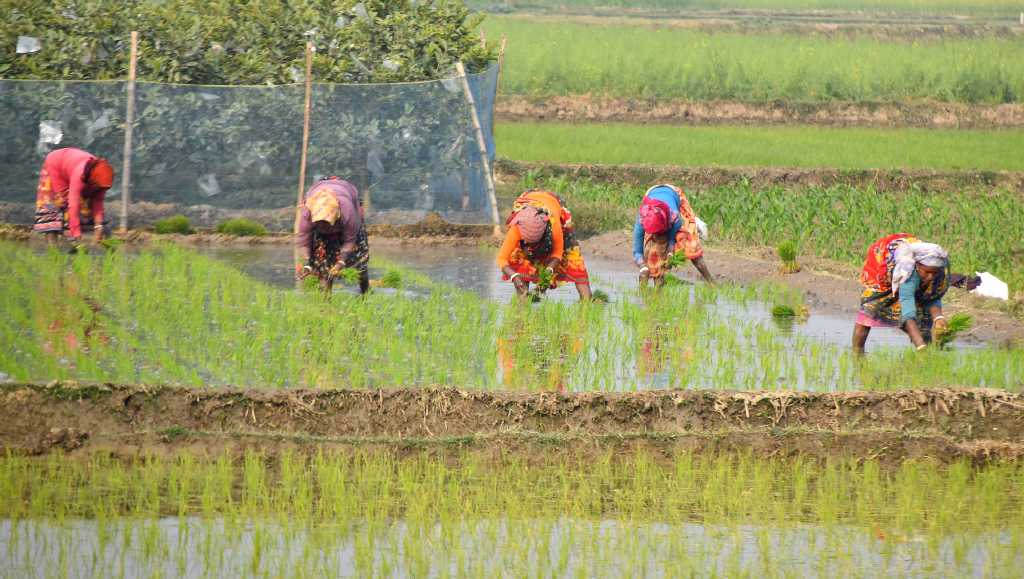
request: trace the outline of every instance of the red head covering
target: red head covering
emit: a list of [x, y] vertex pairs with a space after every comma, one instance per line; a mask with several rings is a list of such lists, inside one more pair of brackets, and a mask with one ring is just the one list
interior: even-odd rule
[[640, 221], [646, 234], [657, 235], [662, 234], [669, 230], [669, 220], [670, 210], [667, 204], [662, 201], [646, 197], [642, 201], [640, 212]]
[[540, 242], [548, 225], [549, 217], [546, 213], [541, 212], [537, 207], [532, 206], [528, 206], [517, 213], [508, 223], [508, 227], [518, 226], [522, 238], [525, 243], [532, 245]]
[[85, 181], [94, 189], [108, 189], [113, 185], [114, 169], [103, 157], [89, 162], [86, 168], [85, 176]]

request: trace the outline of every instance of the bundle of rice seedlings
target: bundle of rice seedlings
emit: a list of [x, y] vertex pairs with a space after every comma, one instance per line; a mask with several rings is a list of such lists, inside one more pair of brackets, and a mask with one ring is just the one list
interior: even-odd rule
[[353, 268], [344, 268], [339, 271], [336, 276], [337, 277], [344, 280], [346, 284], [354, 285], [359, 283], [361, 275], [360, 270]]
[[683, 252], [676, 251], [668, 260], [667, 265], [670, 267], [684, 266], [689, 260]]
[[809, 311], [807, 307], [802, 305], [795, 307], [783, 304], [778, 304], [773, 306], [770, 311], [772, 316], [777, 318], [794, 317], [809, 317]]
[[309, 275], [303, 278], [302, 285], [302, 291], [307, 293], [319, 290], [319, 278], [313, 275]]
[[381, 279], [379, 283], [381, 287], [390, 288], [399, 288], [401, 285], [401, 274], [396, 270], [388, 270]]
[[111, 250], [122, 244], [124, 240], [118, 239], [101, 239], [99, 243], [106, 249]]
[[598, 302], [609, 303], [610, 299], [607, 293], [601, 289], [593, 290], [591, 296], [593, 301]]
[[538, 268], [538, 281], [535, 288], [539, 291], [544, 291], [550, 288], [553, 282], [554, 274], [550, 272], [546, 267]]
[[779, 275], [795, 273], [802, 269], [800, 265], [796, 262], [797, 246], [793, 240], [787, 240], [780, 243], [777, 248], [778, 255], [782, 259], [783, 263], [782, 267], [778, 271]]
[[955, 313], [947, 319], [947, 328], [936, 328], [933, 332], [933, 342], [935, 346], [941, 347], [951, 343], [957, 336], [957, 334], [970, 328], [973, 323], [973, 315], [965, 313]]

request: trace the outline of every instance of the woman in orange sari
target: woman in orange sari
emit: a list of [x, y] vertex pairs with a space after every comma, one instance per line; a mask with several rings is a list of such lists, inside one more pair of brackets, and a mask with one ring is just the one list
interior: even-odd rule
[[[529, 190], [514, 202], [512, 214], [506, 222], [508, 232], [497, 257], [497, 263], [503, 274], [503, 280], [511, 281], [520, 295], [525, 295], [529, 290], [529, 284], [540, 282], [539, 270], [545, 267], [552, 276], [551, 286], [556, 288], [574, 282], [581, 299], [589, 299], [591, 295], [587, 270], [572, 226], [571, 215], [561, 198], [552, 192], [544, 190]], [[543, 291], [549, 288], [537, 288]]]

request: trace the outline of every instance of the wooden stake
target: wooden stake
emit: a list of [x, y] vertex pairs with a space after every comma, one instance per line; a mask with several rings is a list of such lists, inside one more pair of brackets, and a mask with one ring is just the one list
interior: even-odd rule
[[305, 191], [305, 179], [307, 160], [309, 132], [311, 97], [312, 63], [313, 54], [315, 50], [311, 42], [307, 42], [306, 49], [306, 62], [304, 120], [304, 126], [300, 170], [300, 177], [298, 189], [298, 196], [295, 221], [293, 230], [296, 237], [296, 243], [294, 249], [295, 267], [301, 266], [297, 238], [301, 214], [303, 196]]
[[127, 91], [125, 138], [123, 153], [122, 180], [122, 212], [120, 226], [120, 231], [123, 235], [127, 232], [128, 220], [128, 209], [130, 201], [130, 195], [132, 144], [132, 139], [135, 109], [135, 83], [137, 71], [138, 31], [131, 31], [131, 46], [129, 76]]
[[486, 50], [486, 32], [485, 28], [481, 27], [481, 47], [482, 49]]
[[[496, 77], [496, 81], [495, 92], [496, 96], [499, 89], [500, 83], [500, 78], [501, 72], [503, 68], [503, 61], [505, 53], [507, 38], [503, 33], [502, 37], [498, 60], [498, 71]], [[492, 121], [492, 136], [493, 138], [494, 124]]]
[[486, 143], [484, 137], [481, 124], [477, 110], [468, 82], [463, 64], [457, 61], [456, 67], [463, 86], [464, 92], [469, 103], [477, 135], [478, 146], [480, 151], [481, 159], [488, 189], [492, 221], [494, 225], [494, 235], [499, 236], [500, 232], [498, 211], [493, 177], [487, 155]]

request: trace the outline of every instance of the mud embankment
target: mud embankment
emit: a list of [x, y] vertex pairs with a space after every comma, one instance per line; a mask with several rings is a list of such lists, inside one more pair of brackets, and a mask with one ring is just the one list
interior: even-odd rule
[[801, 455], [814, 459], [877, 459], [892, 466], [908, 459], [929, 458], [944, 461], [965, 457], [980, 461], [1018, 458], [1024, 454], [1024, 394], [991, 389], [929, 389], [892, 392], [806, 393], [779, 391], [745, 392], [667, 390], [621, 393], [588, 392], [584, 393], [498, 392], [453, 388], [313, 389], [205, 388], [69, 383], [31, 384], [9, 383], [0, 387], [0, 445], [13, 454], [39, 456], [58, 451], [87, 457], [98, 451], [122, 458], [149, 454], [172, 455], [184, 449], [208, 454], [241, 453], [251, 448], [272, 455], [282, 451], [315, 453], [320, 448], [347, 451], [386, 448], [399, 452], [476, 453], [495, 457], [510, 451], [538, 459], [555, 450], [586, 458], [643, 451], [668, 457], [681, 452], [712, 454], [743, 452], [765, 457]]
[[869, 185], [879, 191], [907, 191], [916, 188], [922, 191], [956, 191], [964, 189], [991, 192], [1024, 192], [1024, 172], [971, 170], [899, 169], [853, 169], [778, 167], [666, 166], [643, 164], [610, 165], [537, 162], [533, 163], [518, 161], [499, 156], [493, 167], [498, 178], [505, 181], [518, 181], [530, 170], [543, 177], [567, 175], [571, 179], [589, 179], [593, 182], [627, 185], [645, 189], [656, 183], [672, 183], [685, 189], [700, 189], [731, 184], [746, 179], [753, 189], [775, 186], [798, 188], [844, 185], [863, 188]]
[[811, 125], [845, 127], [911, 127], [945, 129], [984, 128], [1011, 128], [1024, 126], [1024, 104], [983, 105], [958, 103], [882, 102], [806, 102], [784, 101], [756, 102], [708, 101], [691, 102], [675, 99], [614, 98], [585, 95], [555, 96], [542, 99], [517, 96], [502, 96], [496, 101], [494, 113], [497, 120], [505, 122], [538, 121], [549, 122], [648, 123], [702, 126], [721, 125]]

